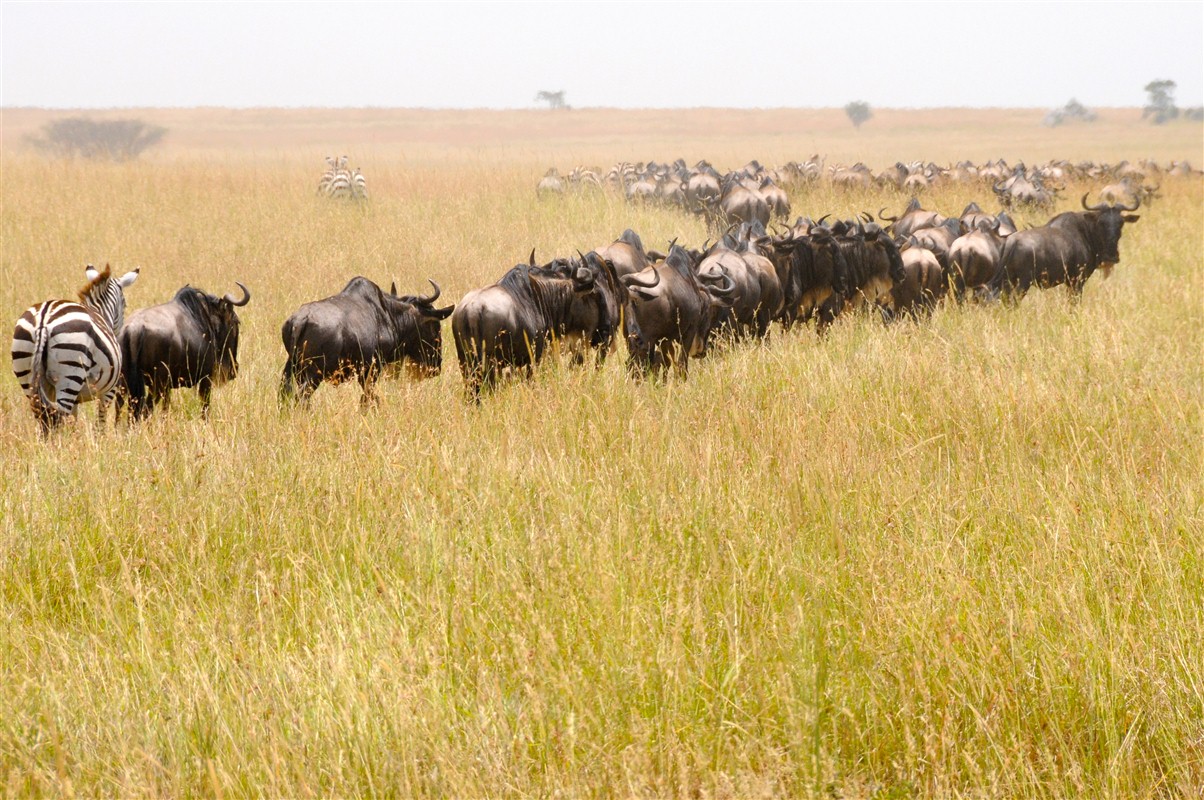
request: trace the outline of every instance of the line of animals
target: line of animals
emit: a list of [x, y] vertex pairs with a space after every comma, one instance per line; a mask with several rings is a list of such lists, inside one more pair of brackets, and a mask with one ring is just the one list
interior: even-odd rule
[[317, 190], [317, 196], [358, 201], [366, 201], [369, 197], [365, 178], [358, 167], [353, 170], [348, 168], [349, 160], [347, 155], [336, 157], [326, 156], [327, 168], [320, 178]]
[[[534, 251], [492, 285], [470, 291], [455, 305], [438, 308], [439, 286], [429, 295], [398, 295], [395, 283], [387, 293], [365, 277], [354, 277], [337, 295], [303, 305], [282, 324], [282, 339], [287, 355], [279, 390], [282, 403], [306, 402], [321, 383], [359, 380], [364, 405], [374, 402], [373, 384], [388, 369], [405, 366], [415, 378], [438, 376], [442, 366], [442, 321], [448, 318], [468, 396], [476, 401], [506, 373], [529, 374], [551, 348], [567, 350], [577, 365], [592, 351], [599, 366], [623, 337], [632, 375], [687, 374], [689, 359], [705, 356], [712, 339], [766, 338], [775, 320], [786, 330], [815, 318], [820, 335], [839, 315], [859, 309], [877, 310], [884, 320], [927, 314], [944, 295], [1016, 301], [1031, 287], [1066, 286], [1074, 300], [1097, 268], [1107, 273], [1118, 261], [1122, 226], [1136, 222], [1139, 199], [1129, 205], [1101, 202], [1089, 206], [1084, 194], [1081, 211], [1062, 212], [1040, 227], [1017, 231], [1006, 211], [988, 216], [973, 202], [956, 218], [925, 209], [914, 199], [899, 216], [863, 214], [846, 220], [800, 218], [780, 234], [769, 235], [759, 221], [742, 222], [696, 251], [671, 242], [667, 254], [648, 250], [630, 228], [609, 245], [537, 265]], [[212, 295], [186, 285], [166, 304], [138, 310], [125, 322], [125, 291], [138, 277], [137, 269], [119, 277], [88, 265], [79, 303], [55, 300], [29, 308], [17, 322], [12, 344], [13, 370], [45, 434], [74, 414], [80, 401], [99, 399], [102, 422], [109, 402], [129, 402], [131, 418], [143, 418], [158, 404], [169, 405], [171, 389], [197, 386], [206, 415], [212, 388], [236, 376], [239, 320], [235, 310], [248, 304], [251, 293], [239, 282], [242, 297]]]
[[900, 162], [877, 173], [862, 163], [824, 166], [824, 160], [816, 154], [804, 161], [792, 161], [777, 167], [764, 167], [754, 159], [738, 169], [721, 174], [705, 159], [689, 167], [682, 158], [670, 163], [618, 163], [607, 171], [577, 165], [565, 177], [553, 166], [536, 185], [537, 195], [559, 195], [567, 191], [604, 188], [622, 192], [629, 202], [660, 203], [705, 215], [715, 227], [757, 221], [768, 227], [772, 218], [787, 220], [792, 212], [786, 189], [817, 185], [826, 179], [833, 187], [851, 190], [868, 190], [871, 186], [890, 187], [915, 195], [943, 183], [988, 183], [1004, 208], [1023, 206], [1050, 209], [1068, 180], [1111, 181], [1100, 192], [1101, 198], [1111, 202], [1151, 201], [1157, 194], [1162, 174], [1174, 177], [1195, 173], [1187, 161], [1173, 161], [1166, 169], [1149, 159], [1134, 163], [1125, 160], [1115, 165], [1060, 160], [1030, 167], [1021, 162], [1010, 167], [1002, 158], [979, 166], [965, 160], [946, 168], [930, 162]]

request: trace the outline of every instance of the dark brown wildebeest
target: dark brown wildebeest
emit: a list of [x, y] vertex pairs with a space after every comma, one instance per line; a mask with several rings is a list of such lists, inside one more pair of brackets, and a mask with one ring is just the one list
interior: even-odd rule
[[596, 333], [590, 326], [596, 324], [597, 318], [573, 319], [573, 311], [591, 307], [590, 296], [598, 293], [595, 273], [581, 264], [569, 276], [558, 270], [556, 262], [544, 267], [535, 267], [533, 251], [528, 265], [515, 265], [496, 283], [467, 293], [457, 306], [451, 322], [459, 364], [471, 398], [479, 402], [482, 388], [493, 388], [504, 371], [525, 368], [528, 377], [555, 339], [590, 338]]
[[628, 333], [629, 358], [631, 366], [640, 373], [663, 373], [672, 366], [681, 377], [688, 375], [688, 358], [705, 356], [711, 330], [721, 313], [730, 307], [734, 286], [725, 274], [720, 285], [713, 285], [697, 274], [690, 255], [674, 243], [665, 261], [623, 279], [631, 295], [633, 316]]
[[1065, 283], [1074, 301], [1080, 297], [1086, 281], [1097, 268], [1108, 271], [1119, 262], [1118, 246], [1124, 224], [1137, 222], [1140, 216], [1128, 213], [1137, 209], [1139, 201], [1130, 206], [1087, 205], [1085, 194], [1081, 201], [1085, 211], [1060, 213], [1044, 226], [1018, 232], [1008, 237], [1002, 249], [999, 268], [989, 284], [990, 296], [1018, 300], [1034, 283], [1044, 289]]
[[212, 388], [234, 379], [238, 370], [237, 356], [240, 321], [234, 308], [246, 306], [251, 295], [243, 284], [237, 283], [243, 294], [240, 300], [228, 293], [220, 298], [191, 286], [181, 287], [170, 302], [134, 311], [120, 331], [124, 393], [129, 402], [131, 417], [138, 419], [148, 415], [158, 402], [169, 408], [173, 388], [197, 387], [202, 405], [202, 416], [207, 418]]
[[839, 312], [843, 299], [835, 296], [833, 287], [836, 273], [848, 270], [842, 250], [829, 229], [802, 219], [784, 234], [773, 239], [773, 256], [783, 293], [782, 324], [788, 331], [798, 319], [805, 323], [819, 313], [818, 329], [822, 333]]
[[282, 326], [282, 338], [287, 355], [280, 392], [282, 402], [298, 399], [305, 403], [324, 380], [336, 384], [353, 377], [358, 380], [363, 391], [360, 404], [366, 405], [374, 400], [374, 383], [385, 368], [395, 364], [406, 364], [416, 377], [431, 377], [440, 373], [442, 361], [441, 321], [452, 313], [454, 306], [437, 309], [432, 304], [441, 295], [438, 285], [431, 281], [435, 293], [430, 296], [397, 296], [395, 284], [387, 295], [376, 284], [364, 277], [354, 277], [338, 295], [302, 305]]

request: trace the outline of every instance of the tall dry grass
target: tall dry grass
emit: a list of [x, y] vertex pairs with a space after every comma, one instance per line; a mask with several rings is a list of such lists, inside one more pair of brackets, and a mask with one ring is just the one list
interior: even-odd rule
[[[1196, 796], [1204, 787], [1204, 513], [1202, 509], [1201, 182], [1165, 182], [1164, 198], [1125, 231], [1116, 275], [1091, 280], [1078, 307], [1060, 291], [1034, 292], [1016, 308], [944, 307], [923, 325], [845, 320], [821, 343], [811, 331], [775, 332], [769, 344], [739, 346], [693, 365], [688, 382], [632, 383], [618, 354], [600, 371], [546, 363], [531, 382], [504, 386], [478, 408], [466, 403], [449, 340], [443, 376], [423, 383], [385, 382], [379, 409], [360, 413], [356, 387], [320, 388], [308, 413], [277, 407], [281, 321], [302, 302], [335, 293], [355, 273], [415, 291], [433, 276], [451, 299], [496, 278], [534, 246], [546, 257], [599, 245], [632, 226], [651, 244], [706, 238], [697, 220], [599, 195], [535, 201], [533, 164], [573, 164], [579, 148], [602, 156], [629, 143], [532, 141], [477, 161], [448, 144], [446, 163], [378, 152], [363, 163], [374, 199], [359, 209], [313, 198], [321, 158], [291, 139], [255, 158], [189, 151], [120, 167], [3, 157], [0, 309], [12, 321], [30, 303], [74, 293], [86, 261], [144, 268], [129, 296], [133, 308], [166, 300], [185, 281], [222, 293], [242, 279], [255, 295], [244, 313], [240, 377], [216, 392], [209, 423], [190, 393], [140, 427], [98, 428], [89, 407], [64, 434], [42, 443], [14, 380], [0, 382], [0, 784], [8, 795], [493, 795]], [[904, 202], [895, 195], [837, 196], [823, 189], [793, 197], [800, 213], [848, 212]], [[699, 140], [722, 166], [777, 157], [734, 139]], [[956, 131], [956, 138], [1007, 151], [1006, 126]], [[926, 202], [955, 212], [983, 191], [939, 190]], [[646, 138], [626, 158], [688, 154]], [[900, 137], [896, 159], [924, 146], [922, 133]], [[1096, 145], [1070, 139], [1062, 155], [1075, 159]]]

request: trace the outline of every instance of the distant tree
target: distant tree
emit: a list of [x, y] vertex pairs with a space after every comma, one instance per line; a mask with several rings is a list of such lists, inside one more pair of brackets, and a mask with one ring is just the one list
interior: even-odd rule
[[1143, 118], [1150, 118], [1154, 124], [1162, 124], [1179, 116], [1179, 110], [1174, 103], [1173, 93], [1177, 84], [1172, 80], [1156, 80], [1147, 84], [1144, 88], [1148, 95], [1148, 103], [1143, 109]]
[[859, 129], [861, 125], [872, 117], [872, 112], [868, 103], [863, 101], [854, 101], [847, 104], [844, 109], [851, 122], [854, 124], [855, 128]]
[[565, 102], [565, 90], [556, 91], [540, 90], [535, 97], [536, 102], [547, 102], [551, 110], [564, 109], [569, 108]]
[[1042, 122], [1048, 127], [1056, 127], [1070, 120], [1079, 120], [1085, 122], [1092, 122], [1096, 120], [1097, 115], [1078, 101], [1072, 97], [1063, 107], [1054, 109], [1047, 113]]
[[166, 133], [168, 129], [133, 119], [98, 121], [82, 117], [73, 117], [51, 121], [42, 127], [40, 136], [31, 136], [27, 138], [35, 148], [54, 156], [71, 158], [75, 157], [123, 162], [135, 159], [146, 149], [158, 143]]

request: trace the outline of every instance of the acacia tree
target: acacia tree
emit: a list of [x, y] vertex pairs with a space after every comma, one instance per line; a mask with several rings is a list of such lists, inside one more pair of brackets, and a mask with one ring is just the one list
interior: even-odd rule
[[160, 141], [168, 129], [133, 119], [99, 121], [81, 117], [73, 117], [51, 121], [42, 127], [40, 136], [29, 136], [29, 141], [36, 148], [53, 156], [66, 157], [81, 157], [96, 160], [129, 161], [138, 157], [142, 152]]
[[1144, 89], [1148, 94], [1148, 103], [1143, 109], [1143, 118], [1150, 118], [1154, 124], [1162, 124], [1169, 120], [1177, 118], [1179, 114], [1179, 110], [1174, 103], [1173, 93], [1177, 84], [1172, 80], [1156, 80], [1147, 84]]
[[872, 112], [868, 103], [863, 101], [854, 101], [847, 104], [844, 109], [851, 122], [854, 124], [855, 128], [859, 129], [862, 123], [869, 120], [872, 116]]
[[567, 108], [565, 101], [565, 90], [556, 91], [540, 90], [535, 97], [536, 102], [547, 102], [550, 109], [554, 110]]

